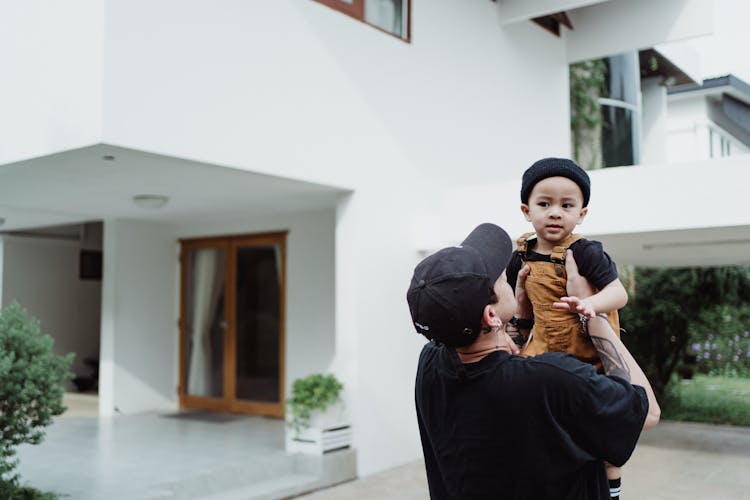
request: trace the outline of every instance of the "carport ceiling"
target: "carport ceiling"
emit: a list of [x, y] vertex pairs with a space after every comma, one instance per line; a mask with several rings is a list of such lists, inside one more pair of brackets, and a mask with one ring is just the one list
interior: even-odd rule
[[729, 227], [697, 228], [684, 230], [658, 231], [631, 234], [591, 235], [592, 238], [601, 241], [607, 251], [619, 265], [628, 264], [647, 267], [670, 267], [740, 265], [750, 265], [750, 226], [731, 226]]
[[[311, 211], [334, 207], [346, 190], [331, 186], [310, 183], [101, 144], [93, 146], [0, 166], [0, 217], [6, 221], [0, 229], [4, 231], [73, 223], [89, 220], [112, 218], [128, 218], [172, 222], [195, 218], [215, 217], [224, 214], [248, 213], [249, 218], [283, 213]], [[145, 209], [134, 205], [133, 196], [142, 194], [166, 195], [170, 200], [162, 209]]]

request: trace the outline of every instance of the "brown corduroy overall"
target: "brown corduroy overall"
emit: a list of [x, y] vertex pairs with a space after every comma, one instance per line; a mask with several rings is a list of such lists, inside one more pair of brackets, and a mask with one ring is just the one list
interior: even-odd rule
[[[596, 350], [589, 337], [580, 334], [581, 327], [578, 317], [565, 310], [554, 308], [552, 304], [567, 295], [565, 261], [566, 250], [576, 241], [580, 239], [581, 235], [572, 234], [559, 246], [555, 246], [550, 256], [551, 262], [537, 261], [527, 261], [528, 239], [535, 233], [526, 233], [517, 240], [517, 249], [522, 261], [530, 266], [530, 272], [526, 280], [525, 289], [533, 308], [534, 322], [530, 339], [522, 351], [522, 355], [528, 357], [547, 352], [564, 352], [572, 354], [582, 361], [593, 364], [597, 367], [597, 371], [601, 372], [601, 364]], [[608, 313], [610, 324], [619, 337], [619, 322], [617, 310]]]

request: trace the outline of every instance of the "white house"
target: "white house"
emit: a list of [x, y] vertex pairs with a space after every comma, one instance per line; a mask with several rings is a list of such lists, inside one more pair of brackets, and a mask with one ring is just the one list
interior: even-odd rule
[[[2, 227], [0, 296], [4, 305], [18, 299], [57, 339], [57, 347], [99, 361], [99, 414], [199, 408], [283, 416], [283, 401], [295, 377], [332, 370], [344, 381], [361, 476], [420, 457], [412, 394], [416, 358], [423, 341], [411, 327], [404, 296], [413, 267], [425, 253], [459, 240], [478, 223], [491, 220], [519, 233], [526, 229], [518, 210], [519, 175], [532, 161], [548, 155], [570, 155], [568, 68], [570, 62], [639, 50], [712, 32], [710, 0], [431, 0], [427, 1], [325, 0], [180, 0], [28, 0], [0, 5], [0, 215]], [[665, 161], [593, 172], [592, 212], [583, 230], [602, 239], [619, 262], [645, 264], [746, 262], [750, 213], [740, 207], [742, 179], [749, 177], [746, 156], [713, 162], [707, 175], [707, 159], [669, 166]], [[724, 242], [709, 253], [701, 245]]]
[[750, 85], [736, 76], [730, 74], [705, 80], [699, 85], [688, 85], [670, 89], [668, 101], [668, 123], [667, 142], [669, 162], [677, 162], [701, 158], [705, 159], [720, 158], [750, 153]]

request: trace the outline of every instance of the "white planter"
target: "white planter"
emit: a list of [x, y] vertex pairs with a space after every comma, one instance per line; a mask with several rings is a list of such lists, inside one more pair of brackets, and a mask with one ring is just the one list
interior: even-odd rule
[[324, 412], [314, 412], [310, 420], [310, 426], [296, 434], [293, 429], [287, 427], [286, 434], [286, 449], [288, 453], [302, 453], [322, 455], [327, 452], [350, 447], [352, 443], [352, 433], [351, 426], [345, 413], [343, 404], [338, 402]]

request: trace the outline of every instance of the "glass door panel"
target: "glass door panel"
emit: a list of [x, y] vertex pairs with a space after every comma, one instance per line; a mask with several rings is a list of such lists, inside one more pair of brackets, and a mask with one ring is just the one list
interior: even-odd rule
[[185, 395], [190, 396], [220, 398], [224, 397], [224, 352], [226, 322], [224, 313], [225, 307], [225, 250], [221, 248], [194, 248], [186, 250], [184, 265], [183, 314], [184, 323], [182, 345], [184, 373], [183, 385]]
[[279, 245], [260, 245], [236, 247], [236, 269], [235, 308], [236, 346], [235, 395], [238, 400], [242, 400], [275, 403], [280, 403], [280, 339], [281, 313], [280, 293], [281, 287], [281, 254]]

